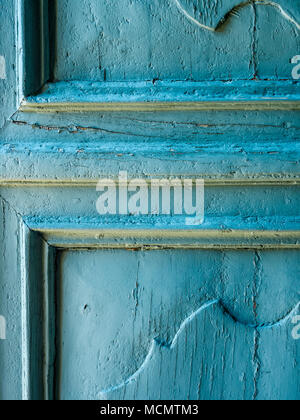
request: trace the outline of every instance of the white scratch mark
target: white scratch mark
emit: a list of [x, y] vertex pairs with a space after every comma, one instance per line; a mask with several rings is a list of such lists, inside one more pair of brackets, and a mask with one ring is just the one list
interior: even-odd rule
[[[236, 5], [227, 15], [228, 18], [236, 9], [250, 5], [254, 3], [258, 5], [271, 6], [277, 9], [286, 20], [295, 25], [298, 30], [300, 30], [300, 24], [291, 16], [284, 10], [280, 4], [267, 0], [247, 0], [249, 1], [242, 2]], [[219, 23], [215, 28], [207, 26], [203, 24], [199, 21], [190, 15], [181, 4], [179, 0], [173, 0], [181, 12], [191, 21], [195, 24], [203, 29], [209, 30], [214, 32], [220, 24], [227, 20], [223, 16]]]
[[283, 326], [289, 321], [293, 319], [294, 315], [297, 314], [300, 308], [300, 302], [299, 302], [294, 309], [293, 309], [285, 316], [281, 319], [275, 322], [276, 323], [263, 324], [258, 326], [254, 326], [250, 325], [250, 327], [256, 328], [257, 330], [261, 330], [270, 329], [278, 327]]
[[5, 80], [6, 78], [6, 64], [4, 56], [1, 56], [0, 54], [0, 79]]
[[185, 320], [181, 325], [181, 326], [175, 336], [170, 347], [170, 349], [174, 349], [180, 336], [188, 325], [189, 324], [202, 312], [209, 308], [209, 307], [218, 303], [219, 303], [219, 300], [212, 300], [214, 301], [210, 301], [205, 304], [196, 311], [194, 312], [187, 318]]
[[256, 3], [260, 4], [260, 2], [263, 6], [263, 4], [272, 6], [278, 9], [285, 19], [296, 26], [299, 31], [300, 29], [300, 24], [283, 9], [278, 3], [267, 1], [259, 1]]
[[106, 399], [106, 394], [116, 391], [134, 382], [141, 374], [145, 370], [152, 358], [154, 354], [157, 347], [166, 347], [170, 349], [174, 348], [179, 337], [187, 326], [203, 311], [204, 311], [213, 305], [219, 303], [218, 299], [208, 302], [201, 307], [196, 311], [191, 314], [181, 325], [172, 342], [171, 345], [164, 345], [157, 339], [153, 339], [151, 347], [143, 363], [139, 369], [129, 378], [121, 384], [117, 386], [111, 388], [107, 390], [104, 390], [99, 393], [99, 397], [102, 401]]
[[206, 303], [184, 320], [174, 338], [170, 344], [167, 344], [157, 338], [153, 340], [149, 351], [141, 367], [130, 377], [121, 384], [102, 391], [99, 394], [99, 400], [107, 400], [107, 394], [123, 388], [135, 382], [147, 367], [155, 353], [156, 348], [163, 347], [173, 351], [176, 346], [178, 339], [190, 323], [202, 312], [214, 305], [217, 305], [235, 322], [257, 331], [266, 330], [283, 326], [289, 321], [290, 321], [300, 308], [300, 302], [283, 318], [272, 323], [258, 324], [260, 325], [247, 324], [236, 319], [223, 304], [219, 298]]
[[143, 372], [150, 361], [153, 355], [158, 344], [155, 340], [154, 341], [153, 339], [152, 344], [147, 356], [144, 361], [140, 368], [129, 378], [121, 384], [117, 386], [111, 388], [107, 390], [104, 390], [100, 392], [99, 397], [102, 401], [106, 399], [105, 395], [112, 392], [116, 391], [134, 382], [140, 375]]
[[215, 28], [210, 27], [200, 23], [200, 22], [191, 16], [183, 7], [180, 3], [179, 0], [174, 0], [176, 4], [179, 9], [187, 18], [198, 26], [204, 29], [215, 32]]

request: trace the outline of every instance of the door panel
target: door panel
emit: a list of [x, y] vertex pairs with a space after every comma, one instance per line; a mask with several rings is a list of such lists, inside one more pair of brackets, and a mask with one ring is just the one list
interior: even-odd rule
[[[299, 56], [300, 0], [255, 1], [223, 0], [0, 0], [0, 316], [6, 320], [6, 340], [0, 340], [0, 399], [48, 400], [59, 399], [243, 399], [299, 399], [299, 340], [295, 330], [299, 312], [299, 274], [300, 224], [299, 211], [300, 159], [299, 136], [300, 85], [296, 67]], [[205, 221], [198, 226], [188, 227], [184, 217], [175, 215], [99, 215], [96, 208], [98, 179], [110, 178], [120, 188], [119, 175], [126, 170], [130, 179], [172, 179], [205, 180]]]
[[[109, 81], [164, 80], [198, 80], [227, 79], [227, 73], [234, 79], [238, 78], [247, 79], [252, 77], [251, 61], [252, 53], [251, 49], [252, 35], [250, 29], [253, 23], [253, 16], [245, 8], [241, 13], [241, 18], [234, 20], [230, 29], [221, 38], [208, 31], [195, 30], [192, 24], [181, 14], [173, 0], [159, 0], [154, 2], [125, 0], [121, 2], [116, 0], [96, 1], [64, 0], [57, 3], [57, 37], [59, 44], [55, 72], [55, 80], [105, 80]], [[84, 18], [84, 32], [81, 24]], [[241, 60], [235, 60], [238, 55]]]
[[[61, 399], [220, 399], [241, 399], [264, 398], [292, 399], [297, 398], [300, 383], [297, 376], [292, 380], [294, 365], [299, 356], [298, 352], [286, 355], [286, 348], [294, 348], [290, 332], [291, 313], [295, 310], [298, 300], [299, 281], [300, 267], [299, 253], [288, 251], [245, 251], [166, 250], [156, 251], [104, 250], [100, 251], [63, 252], [59, 255], [58, 274], [59, 320], [57, 390], [57, 397]], [[276, 347], [279, 340], [283, 345], [270, 360], [271, 349]], [[274, 387], [273, 380], [281, 382]]]
[[[140, 1], [96, 0], [59, 0], [56, 5], [56, 40], [57, 52], [54, 73], [55, 80], [137, 81], [154, 80], [221, 80], [250, 79], [259, 75], [260, 78], [290, 77], [290, 53], [299, 51], [299, 41], [294, 25], [287, 21], [276, 7], [256, 5], [249, 5], [236, 11], [226, 22], [220, 34], [197, 27], [179, 9], [175, 0]], [[182, 0], [183, 9], [213, 28], [226, 14], [230, 8], [240, 3], [232, 1], [222, 2], [215, 0], [208, 2], [196, 0]], [[283, 7], [287, 8], [288, 12], [297, 13], [297, 6], [282, 1]], [[266, 21], [277, 24], [266, 25]], [[277, 54], [280, 50], [280, 60]]]

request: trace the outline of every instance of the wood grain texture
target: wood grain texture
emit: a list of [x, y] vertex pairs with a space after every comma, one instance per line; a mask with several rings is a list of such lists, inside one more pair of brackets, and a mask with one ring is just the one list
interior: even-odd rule
[[43, 115], [29, 114], [25, 120], [23, 115], [15, 115], [1, 134], [0, 153], [2, 164], [0, 168], [0, 179], [24, 182], [97, 182], [100, 177], [117, 177], [119, 170], [127, 170], [134, 178], [142, 176], [151, 177], [192, 176], [220, 182], [224, 179], [230, 181], [267, 181], [280, 183], [287, 180], [295, 181], [299, 176], [299, 118], [297, 112], [229, 112], [190, 113], [138, 113], [73, 114]]
[[[54, 80], [100, 80], [113, 81], [154, 80], [208, 80], [251, 79], [259, 73], [261, 77], [290, 77], [290, 71], [288, 54], [299, 49], [299, 41], [297, 35], [297, 27], [286, 19], [274, 6], [250, 5], [243, 8], [216, 34], [198, 27], [186, 18], [179, 10], [174, 0], [160, 0], [152, 3], [125, 0], [121, 2], [113, 0], [98, 2], [94, 0], [65, 0], [57, 3], [57, 57], [54, 73]], [[205, 1], [183, 0], [184, 6], [191, 14], [196, 15], [207, 25], [216, 26], [233, 7], [239, 5], [241, 1], [223, 0]], [[296, 19], [299, 18], [299, 1], [279, 1], [278, 3]], [[278, 47], [282, 52], [280, 64], [272, 75], [265, 71], [264, 60], [278, 62]], [[256, 57], [257, 51], [256, 41], [261, 38], [268, 44], [268, 55]], [[83, 18], [85, 31], [80, 31]], [[281, 38], [280, 43], [275, 42]]]
[[[136, 398], [165, 397], [212, 399], [299, 399], [299, 342], [292, 339], [290, 318], [299, 303], [299, 82], [292, 81], [290, 59], [299, 53], [299, 33], [297, 27], [273, 5], [248, 5], [240, 9], [237, 16], [228, 16], [217, 32], [204, 30], [188, 20], [172, 0], [144, 1], [61, 0], [46, 13], [48, 0], [2, 0], [0, 11], [0, 55], [5, 63], [5, 73], [1, 70], [0, 95], [0, 315], [7, 319], [7, 341], [0, 341], [0, 399], [114, 399], [119, 396]], [[135, 178], [198, 177], [206, 179], [206, 221], [201, 229], [188, 231], [180, 218], [99, 217], [96, 211], [96, 183], [100, 177], [116, 179], [121, 169]], [[191, 0], [197, 14], [202, 13], [207, 25], [215, 25], [231, 7], [239, 3], [228, 0], [204, 2]], [[277, 1], [298, 23], [299, 17], [299, 0]], [[155, 108], [138, 109], [143, 99], [146, 104], [161, 101], [163, 112], [155, 112]], [[50, 107], [62, 103], [55, 113], [36, 113], [43, 104]], [[27, 113], [17, 111], [21, 100], [31, 95], [25, 104], [32, 104]], [[70, 104], [68, 111], [82, 111], [77, 102], [88, 104], [83, 112], [62, 112], [66, 103]], [[105, 106], [110, 101], [123, 105], [106, 113]], [[205, 104], [209, 98], [223, 105], [218, 110]], [[47, 80], [55, 83], [40, 91]], [[164, 101], [173, 103], [172, 108], [165, 108]], [[154, 353], [148, 352], [156, 338]], [[93, 113], [93, 101], [100, 107]], [[195, 107], [184, 107], [184, 100]]]
[[22, 332], [21, 325], [21, 296], [20, 283], [19, 256], [18, 252], [20, 238], [18, 234], [19, 226], [19, 219], [6, 202], [0, 199], [0, 222], [1, 226], [0, 233], [0, 253], [1, 257], [0, 270], [0, 314], [6, 318], [6, 340], [0, 342], [0, 369], [1, 373], [0, 388], [0, 400], [18, 400], [22, 398], [22, 367], [21, 336]]
[[237, 82], [160, 82], [118, 83], [63, 82], [47, 85], [40, 95], [28, 98], [21, 103], [20, 111], [35, 113], [109, 112], [146, 112], [195, 111], [262, 111], [297, 110], [299, 106], [300, 91], [298, 85], [292, 82], [258, 81], [250, 82]]
[[225, 24], [227, 24], [231, 17], [239, 17], [240, 11], [244, 8], [252, 7], [256, 11], [260, 6], [274, 10], [281, 14], [281, 18], [291, 23], [299, 29], [299, 24], [296, 19], [299, 15], [297, 7], [298, 5], [297, 1], [286, 1], [280, 0], [276, 1], [264, 0], [214, 0], [210, 1], [202, 0], [174, 0], [179, 9], [190, 22], [206, 30], [215, 31], [221, 30]]
[[[147, 251], [136, 252], [111, 250], [90, 252], [64, 252], [60, 258], [59, 270], [60, 316], [61, 321], [60, 340], [60, 376], [58, 392], [61, 399], [92, 399], [96, 398], [113, 399], [242, 399], [294, 399], [299, 397], [299, 380], [294, 367], [298, 359], [298, 344], [291, 338], [291, 316], [297, 310], [299, 282], [290, 282], [299, 275], [298, 251]], [[273, 378], [280, 378], [280, 384], [273, 390]], [[272, 357], [272, 346], [278, 348], [278, 356]], [[89, 341], [89, 350], [82, 352], [82, 345]]]
[[[15, 54], [16, 52], [14, 46], [15, 35], [14, 30], [14, 9], [12, 6], [11, 1], [7, 0], [3, 0], [1, 3], [0, 16], [0, 56], [2, 56], [2, 62], [5, 67], [5, 78], [0, 78], [0, 131], [4, 128], [8, 118], [15, 112], [16, 107], [14, 90], [16, 83], [16, 73], [12, 66], [15, 62]], [[10, 22], [10, 25], [6, 25], [2, 22]], [[1, 133], [0, 136], [2, 138]]]

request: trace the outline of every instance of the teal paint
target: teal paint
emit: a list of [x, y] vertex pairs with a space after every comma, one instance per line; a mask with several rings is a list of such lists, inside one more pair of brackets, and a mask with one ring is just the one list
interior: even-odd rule
[[[208, 370], [211, 362], [209, 355], [210, 350], [200, 352], [198, 348], [199, 344], [203, 346], [210, 344], [216, 346], [215, 337], [203, 334], [204, 322], [199, 315], [213, 305], [217, 305], [218, 301], [213, 301], [204, 305], [185, 320], [171, 343], [167, 344], [155, 339], [144, 362], [137, 372], [121, 385], [102, 391], [99, 395], [99, 399], [123, 399], [125, 394], [126, 399], [143, 399], [147, 396], [154, 400], [164, 399], [168, 400], [179, 399], [184, 395], [186, 400], [208, 399], [219, 400], [246, 400], [245, 388], [241, 386], [245, 378], [240, 375], [245, 373], [247, 367], [242, 364], [251, 365], [252, 354], [246, 355], [244, 348], [239, 356], [237, 366], [231, 366], [230, 378], [227, 383], [222, 382], [226, 365], [223, 358], [223, 367], [215, 368], [216, 378], [212, 379], [218, 383], [215, 387], [209, 381], [204, 385], [202, 381], [205, 377], [204, 372]], [[220, 305], [219, 311], [212, 314], [213, 319], [221, 318], [219, 327], [220, 331], [225, 326], [225, 336], [220, 339], [234, 344], [235, 338], [227, 335], [229, 330], [234, 331], [233, 325], [229, 326], [230, 322], [230, 316], [226, 309]], [[147, 388], [147, 380], [162, 377], [166, 378], [165, 383], [161, 385], [159, 390], [152, 389], [151, 397]], [[283, 322], [273, 326], [257, 328], [255, 334], [261, 338], [267, 328], [272, 330], [291, 320], [290, 315]], [[198, 337], [199, 331], [202, 335], [200, 342], [186, 343], [187, 338], [182, 338], [187, 328], [189, 339], [192, 331]], [[251, 326], [245, 326], [244, 331], [237, 329], [242, 335], [250, 337], [248, 345], [251, 348]], [[192, 352], [188, 356], [182, 357], [184, 353], [183, 349], [187, 344], [192, 347]], [[234, 352], [233, 359], [237, 359], [237, 351], [226, 347], [226, 354]], [[258, 391], [256, 381], [253, 388], [254, 396], [258, 397]], [[194, 370], [190, 374], [189, 382], [187, 378], [191, 362]], [[182, 378], [176, 376], [179, 363], [182, 374]], [[191, 326], [198, 321], [201, 325], [198, 332], [196, 327]], [[285, 399], [294, 399], [288, 392]], [[175, 389], [167, 385], [170, 383], [176, 384]], [[235, 326], [238, 321], [233, 319]], [[298, 398], [297, 392], [294, 397]], [[277, 397], [283, 400], [284, 397]], [[219, 346], [223, 344], [217, 343]], [[200, 356], [200, 360], [196, 359]]]
[[[0, 399], [99, 399], [106, 389], [106, 398], [263, 399], [299, 399], [299, 341], [292, 338], [292, 315], [299, 313], [299, 113], [288, 105], [290, 101], [299, 102], [299, 81], [292, 79], [292, 58], [299, 54], [299, 33], [297, 26], [272, 5], [246, 5], [214, 32], [199, 27], [187, 19], [173, 1], [77, 1], [59, 1], [56, 9], [40, 1], [2, 0], [0, 12], [0, 54], [5, 60], [5, 78], [0, 78], [0, 311], [6, 320], [6, 340], [0, 340]], [[188, 232], [181, 218], [99, 217], [96, 212], [96, 183], [100, 177], [117, 178], [120, 170], [128, 171], [132, 177], [203, 177], [206, 181], [206, 218], [203, 226]], [[193, 101], [198, 102], [284, 101], [278, 109], [238, 109], [190, 111], [138, 112], [24, 113], [18, 110], [21, 100], [28, 96], [30, 103], [45, 104], [85, 102], [92, 104], [115, 102], [137, 103]], [[205, 24], [215, 26], [239, 1], [210, 2], [211, 8], [197, 1], [195, 13], [202, 12]], [[298, 23], [300, 18], [299, 0], [278, 0], [278, 4]], [[154, 340], [154, 353], [148, 353]]]
[[[200, 28], [185, 17], [178, 8], [175, 0], [160, 0], [153, 2], [107, 0], [99, 2], [95, 0], [65, 0], [57, 3], [57, 52], [58, 58], [55, 63], [54, 72], [54, 80], [132, 81], [141, 80], [206, 80], [251, 79], [258, 75], [262, 78], [290, 78], [289, 48], [297, 52], [299, 48], [299, 39], [296, 25], [292, 23], [274, 6], [250, 5], [239, 9], [237, 15], [226, 20], [226, 24], [216, 33]], [[193, 14], [200, 15], [206, 25], [216, 26], [229, 11], [242, 1], [219, 1], [201, 2], [197, 0], [183, 0], [184, 5]], [[300, 4], [298, 0], [272, 2], [278, 4], [299, 23], [300, 18], [299, 14]], [[79, 30], [84, 23], [85, 31]], [[278, 51], [283, 60], [278, 60]]]
[[150, 102], [215, 102], [222, 102], [263, 101], [298, 101], [300, 96], [300, 90], [299, 83], [294, 83], [292, 80], [288, 82], [273, 81], [261, 82], [233, 82], [229, 81], [207, 82], [162, 82], [158, 81], [144, 82], [113, 82], [109, 83], [97, 82], [61, 82], [48, 85], [45, 89], [42, 94], [27, 98], [28, 103], [54, 104], [57, 103], [94, 103], [101, 102], [105, 103], [124, 102], [135, 102], [139, 103]]
[[2, 56], [0, 56], [0, 79], [5, 80], [6, 78], [6, 65], [5, 58]]
[[[294, 355], [287, 355], [285, 349], [291, 345], [297, 353], [297, 346], [291, 337], [291, 317], [298, 309], [298, 281], [295, 287], [295, 297], [292, 307], [285, 303], [286, 294], [291, 294], [291, 280], [296, 272], [289, 274], [290, 265], [299, 272], [298, 251], [195, 251], [169, 250], [136, 252], [112, 250], [108, 251], [64, 252], [60, 257], [59, 272], [63, 281], [58, 285], [60, 298], [65, 303], [60, 306], [62, 325], [60, 346], [61, 350], [59, 391], [61, 398], [154, 399], [252, 399], [255, 393], [258, 399], [270, 398], [287, 399], [298, 398], [299, 379], [294, 370]], [[264, 382], [268, 376], [264, 366], [269, 366], [273, 376], [277, 376], [287, 387], [275, 386], [272, 398], [273, 382]], [[257, 337], [267, 345], [268, 351], [262, 350], [257, 356], [255, 341]], [[82, 344], [90, 338], [91, 347], [82, 355]], [[281, 272], [276, 275], [275, 260], [280, 262]], [[276, 347], [278, 355], [273, 358], [271, 346]], [[278, 340], [285, 341], [284, 349], [278, 347]], [[112, 285], [118, 279], [114, 288], [114, 300], [111, 299]], [[75, 320], [77, 331], [71, 328]], [[99, 323], [103, 326], [98, 334]], [[258, 367], [259, 376], [254, 375]], [[257, 295], [252, 296], [257, 287]], [[72, 369], [76, 362], [77, 370]]]
[[6, 321], [5, 316], [4, 318], [1, 314], [0, 319], [0, 340], [5, 340], [6, 338]]
[[243, 8], [251, 6], [254, 8], [260, 6], [273, 8], [280, 13], [282, 17], [294, 25], [299, 29], [299, 24], [295, 18], [295, 12], [294, 8], [296, 3], [288, 1], [282, 1], [275, 2], [268, 0], [250, 0], [242, 1], [236, 0], [221, 2], [217, 0], [213, 0], [210, 5], [210, 7], [207, 7], [201, 2], [185, 0], [174, 0], [179, 9], [183, 14], [187, 18], [193, 23], [204, 29], [212, 31], [220, 30], [230, 17], [234, 16], [238, 16], [239, 11]]

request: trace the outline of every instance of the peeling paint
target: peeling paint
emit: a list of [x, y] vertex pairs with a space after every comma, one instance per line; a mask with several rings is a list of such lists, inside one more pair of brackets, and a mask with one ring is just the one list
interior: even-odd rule
[[0, 315], [0, 340], [6, 340], [6, 320], [4, 316]]
[[6, 78], [6, 62], [4, 56], [1, 56], [0, 54], [0, 79], [5, 80]]

